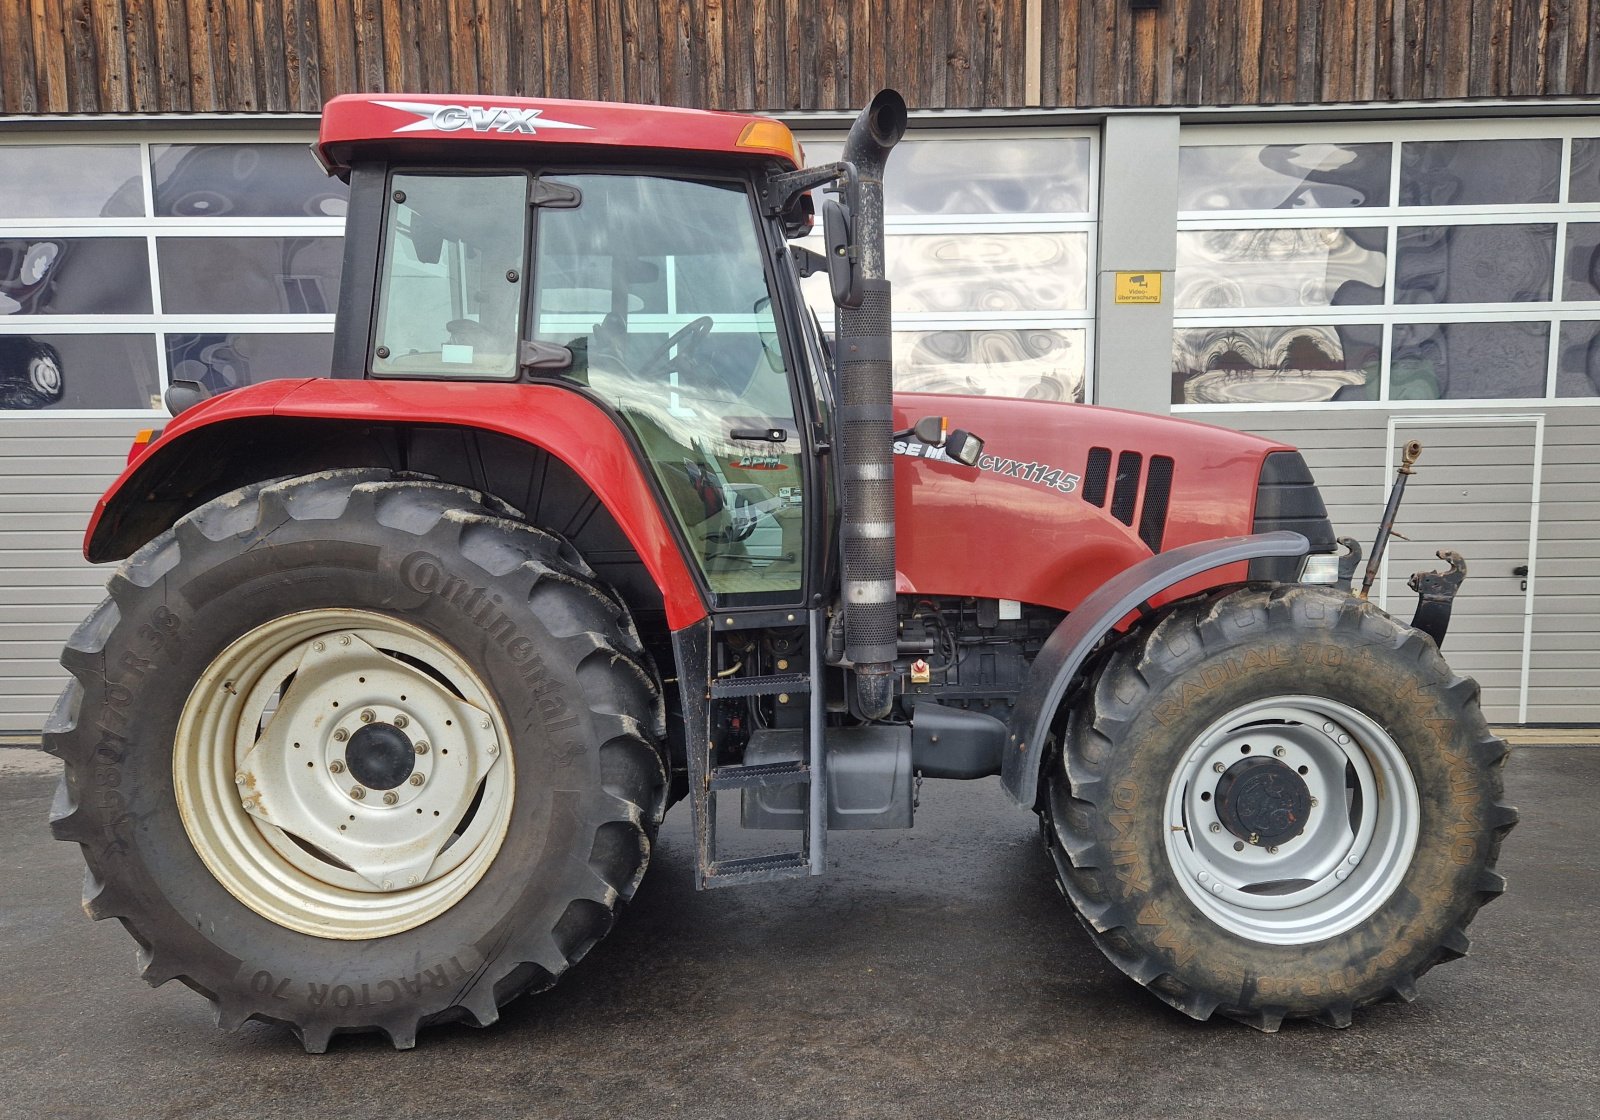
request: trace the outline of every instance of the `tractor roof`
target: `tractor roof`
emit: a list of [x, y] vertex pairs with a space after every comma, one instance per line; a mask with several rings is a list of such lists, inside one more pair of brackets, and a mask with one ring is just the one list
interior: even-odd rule
[[760, 116], [678, 108], [598, 102], [471, 95], [405, 94], [360, 94], [335, 97], [324, 107], [317, 153], [330, 173], [345, 174], [353, 154], [360, 149], [380, 149], [393, 153], [415, 149], [438, 153], [440, 142], [513, 142], [703, 155], [712, 154], [780, 161], [798, 167], [800, 150], [788, 128], [780, 122]]

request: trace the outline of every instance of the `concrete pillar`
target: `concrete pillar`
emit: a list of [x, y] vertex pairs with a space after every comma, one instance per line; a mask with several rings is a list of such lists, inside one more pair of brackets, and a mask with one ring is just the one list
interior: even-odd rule
[[[1094, 403], [1160, 414], [1170, 413], [1179, 125], [1178, 115], [1110, 115], [1105, 122], [1101, 150], [1101, 164], [1095, 356]], [[1147, 276], [1160, 273], [1161, 290], [1159, 303], [1116, 303], [1118, 272]]]

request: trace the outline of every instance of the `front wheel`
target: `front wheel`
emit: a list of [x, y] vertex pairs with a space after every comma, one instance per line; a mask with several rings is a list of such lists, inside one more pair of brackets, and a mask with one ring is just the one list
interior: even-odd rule
[[44, 741], [66, 764], [52, 822], [58, 837], [80, 843], [88, 865], [84, 905], [95, 918], [120, 917], [142, 947], [143, 976], [154, 985], [176, 977], [211, 998], [225, 1027], [253, 1018], [288, 1024], [312, 1052], [340, 1033], [379, 1031], [406, 1048], [421, 1025], [460, 1018], [487, 1025], [508, 998], [550, 984], [605, 933], [644, 872], [664, 802], [661, 693], [625, 611], [566, 541], [509, 518], [506, 508], [471, 491], [380, 471], [336, 471], [244, 488], [201, 507], [130, 558], [110, 583], [111, 596], [75, 633], [62, 659], [75, 678], [58, 703]]
[[1452, 674], [1429, 639], [1363, 602], [1327, 588], [1249, 588], [1181, 606], [1113, 650], [1069, 721], [1064, 745], [1049, 773], [1045, 835], [1062, 887], [1103, 952], [1122, 970], [1170, 1004], [1200, 1020], [1217, 1012], [1269, 1031], [1295, 1016], [1346, 1026], [1354, 1009], [1386, 997], [1413, 998], [1415, 979], [1437, 963], [1466, 953], [1465, 927], [1482, 904], [1504, 889], [1492, 866], [1516, 812], [1500, 803], [1505, 744], [1490, 734], [1478, 708], [1476, 684]]

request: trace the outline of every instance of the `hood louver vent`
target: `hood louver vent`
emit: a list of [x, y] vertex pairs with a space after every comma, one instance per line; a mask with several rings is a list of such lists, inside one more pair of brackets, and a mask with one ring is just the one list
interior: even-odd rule
[[[1161, 550], [1169, 508], [1175, 461], [1169, 456], [1152, 456], [1145, 473], [1143, 454], [1126, 450], [1117, 455], [1114, 482], [1110, 471], [1114, 452], [1105, 447], [1092, 447], [1087, 455], [1082, 492], [1083, 500], [1104, 509], [1110, 491], [1110, 515], [1131, 527], [1138, 512], [1138, 534], [1153, 553]], [[1142, 501], [1140, 487], [1141, 473], [1145, 474]]]

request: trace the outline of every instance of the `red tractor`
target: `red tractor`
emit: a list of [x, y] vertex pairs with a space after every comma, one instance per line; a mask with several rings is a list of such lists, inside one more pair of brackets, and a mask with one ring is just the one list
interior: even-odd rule
[[[1438, 653], [1450, 596], [1434, 589], [1412, 627], [1354, 595], [1317, 488], [1294, 448], [1194, 423], [1057, 402], [892, 394], [890, 291], [884, 276], [881, 176], [907, 121], [903, 101], [886, 90], [857, 118], [840, 162], [806, 170], [788, 128], [767, 118], [665, 108], [491, 98], [352, 96], [328, 104], [317, 153], [351, 189], [332, 375], [224, 391], [178, 381], [167, 394], [173, 422], [134, 452], [86, 531], [86, 556], [122, 564], [62, 657], [72, 676], [44, 736], [67, 767], [52, 826], [87, 858], [86, 910], [126, 924], [151, 984], [178, 978], [214, 1002], [223, 1027], [257, 1019], [287, 1024], [310, 1052], [341, 1032], [380, 1031], [402, 1049], [430, 1022], [493, 1023], [506, 1000], [550, 986], [603, 936], [642, 878], [666, 807], [689, 801], [701, 889], [822, 873], [829, 829], [911, 827], [919, 780], [998, 777], [1018, 807], [1036, 812], [1063, 891], [1101, 950], [1159, 998], [1201, 1020], [1216, 1012], [1269, 1031], [1293, 1016], [1345, 1026], [1358, 1006], [1413, 994], [1416, 977], [1467, 950], [1464, 926], [1503, 886], [1493, 864], [1516, 813], [1500, 802], [1504, 744], [1488, 732], [1472, 681], [1454, 675]], [[717, 797], [739, 792], [744, 828], [783, 830], [774, 854], [732, 857], [718, 835]], [[826, 271], [839, 314], [831, 343], [801, 300], [800, 276]], [[826, 254], [789, 245], [809, 228], [819, 198]]]

